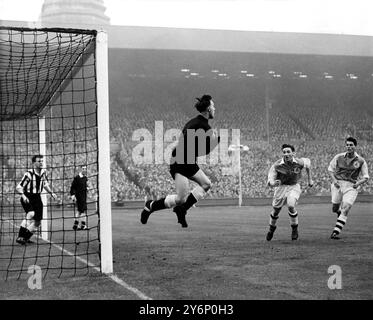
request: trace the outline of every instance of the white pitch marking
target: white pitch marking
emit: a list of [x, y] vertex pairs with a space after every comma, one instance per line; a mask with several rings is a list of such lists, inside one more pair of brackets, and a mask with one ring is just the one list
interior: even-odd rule
[[[104, 274], [107, 276], [113, 281], [121, 286], [137, 295], [140, 299], [145, 300], [151, 300], [153, 299], [149, 297], [136, 288], [135, 288], [131, 286], [114, 274]], [[100, 268], [88, 261], [78, 256], [74, 256], [74, 254], [54, 243], [48, 240], [42, 239], [42, 237], [35, 235], [37, 238], [49, 243], [66, 254], [74, 257], [83, 263], [93, 268], [100, 273], [101, 272]], [[4, 220], [7, 221], [14, 226], [19, 227], [11, 222], [10, 220]]]

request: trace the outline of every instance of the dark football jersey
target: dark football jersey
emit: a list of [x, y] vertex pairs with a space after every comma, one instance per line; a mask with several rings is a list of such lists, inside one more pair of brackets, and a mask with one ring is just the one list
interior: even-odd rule
[[[201, 115], [199, 115], [187, 122], [183, 129], [181, 134], [177, 145], [172, 152], [171, 163], [176, 162], [179, 164], [195, 164], [197, 157], [207, 155], [212, 151], [215, 146], [211, 147], [211, 138], [213, 133], [211, 127], [208, 122], [208, 119]], [[220, 140], [218, 137], [218, 141]]]

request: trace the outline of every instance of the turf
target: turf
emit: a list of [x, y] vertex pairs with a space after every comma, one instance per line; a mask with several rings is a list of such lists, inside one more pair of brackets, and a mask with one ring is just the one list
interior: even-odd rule
[[[139, 210], [113, 210], [113, 221], [114, 272], [118, 277], [150, 298], [160, 300], [167, 299], [174, 300], [195, 299], [199, 300], [222, 299], [248, 300], [297, 299], [315, 300], [340, 299], [373, 299], [373, 238], [371, 230], [373, 224], [372, 203], [355, 203], [339, 240], [328, 239], [337, 219], [330, 211], [330, 204], [299, 205], [299, 239], [292, 242], [289, 218], [285, 209], [281, 212], [274, 238], [269, 243], [265, 240], [268, 224], [270, 207], [204, 207], [191, 209], [187, 216], [189, 227], [184, 229], [177, 222], [175, 214], [170, 210], [153, 213], [145, 226], [139, 222]], [[118, 299], [131, 300], [140, 299], [138, 295], [119, 285], [106, 276], [99, 275], [94, 269], [87, 275], [54, 277], [53, 273], [44, 279], [42, 290], [30, 290], [27, 286], [28, 273], [19, 280], [10, 279], [1, 282], [0, 299]], [[328, 267], [338, 265], [342, 271], [342, 289], [332, 290], [328, 288], [328, 279], [333, 275], [328, 273]], [[49, 263], [54, 264], [53, 258]]]

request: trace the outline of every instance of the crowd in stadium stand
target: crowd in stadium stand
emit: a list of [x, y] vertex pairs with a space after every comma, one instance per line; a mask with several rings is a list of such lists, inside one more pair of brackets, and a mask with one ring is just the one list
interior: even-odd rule
[[[227, 81], [221, 81], [217, 84], [207, 86], [193, 80], [173, 81], [169, 86], [166, 94], [161, 94], [166, 84], [162, 82], [156, 84], [142, 80], [134, 88], [127, 97], [111, 99], [110, 112], [110, 142], [118, 146], [111, 156], [111, 193], [112, 201], [120, 203], [126, 200], [144, 200], [145, 197], [158, 198], [176, 191], [166, 162], [158, 164], [153, 163], [141, 163], [134, 161], [133, 150], [140, 142], [134, 135], [135, 131], [141, 135], [146, 131], [150, 137], [154, 154], [154, 145], [156, 120], [161, 125], [164, 135], [172, 129], [180, 130], [186, 122], [197, 114], [193, 106], [195, 102], [194, 98], [200, 95], [202, 90], [212, 94], [216, 105], [216, 117], [210, 124], [216, 129], [228, 129], [231, 140], [232, 129], [240, 129], [241, 143], [249, 145], [250, 151], [241, 155], [242, 192], [244, 197], [271, 197], [274, 191], [266, 186], [268, 171], [273, 162], [281, 157], [281, 143], [291, 143], [295, 145], [297, 156], [311, 158], [313, 177], [315, 184], [313, 188], [306, 188], [304, 179], [302, 183], [305, 194], [330, 195], [330, 180], [327, 168], [331, 160], [337, 153], [344, 152], [344, 138], [350, 135], [355, 136], [358, 140], [357, 152], [366, 159], [370, 175], [373, 176], [373, 115], [367, 106], [353, 100], [338, 90], [328, 90], [327, 94], [306, 94], [298, 87], [287, 86], [286, 90], [274, 92], [267, 100], [261, 87]], [[97, 195], [97, 144], [94, 128], [86, 128], [76, 120], [75, 126], [80, 130], [55, 130], [50, 138], [53, 142], [53, 155], [46, 158], [54, 191], [59, 194], [62, 202], [68, 202], [70, 181], [76, 172], [78, 164], [88, 164], [88, 173], [93, 191], [89, 195], [89, 200], [94, 201]], [[238, 176], [231, 173], [229, 165], [213, 164], [200, 164], [202, 168], [212, 181], [212, 187], [208, 194], [210, 198], [237, 197], [239, 192]], [[30, 164], [30, 160], [22, 156], [2, 160], [2, 179], [0, 187], [3, 195], [2, 201], [11, 203], [16, 197], [14, 193], [15, 185]], [[26, 140], [25, 131], [20, 131], [17, 136], [13, 133], [2, 139], [11, 145], [15, 143], [24, 143], [28, 156], [38, 152], [38, 143], [30, 144], [30, 136]], [[362, 189], [363, 193], [373, 194], [373, 178]], [[175, 131], [162, 146], [165, 150], [176, 140]]]
[[[373, 167], [373, 149], [372, 142], [365, 139], [369, 136], [369, 127], [373, 132], [373, 116], [361, 108], [357, 113], [356, 106], [350, 106], [342, 99], [318, 97], [295, 99], [284, 102], [281, 96], [267, 103], [254, 92], [249, 93], [246, 88], [246, 94], [231, 96], [229, 102], [224, 94], [215, 97], [216, 107], [216, 117], [211, 123], [214, 128], [230, 130], [234, 128], [240, 129], [242, 142], [250, 146], [250, 151], [241, 155], [242, 189], [243, 197], [271, 197], [274, 191], [266, 186], [268, 171], [273, 162], [281, 157], [281, 143], [294, 143], [298, 157], [307, 157], [311, 159], [313, 176], [315, 184], [312, 188], [306, 188], [305, 178], [302, 182], [304, 192], [313, 195], [330, 195], [330, 179], [327, 169], [330, 162], [337, 153], [344, 152], [344, 138], [350, 135], [356, 136], [358, 140], [357, 152], [366, 159], [371, 176]], [[164, 132], [172, 128], [181, 129], [188, 119], [197, 114], [193, 107], [194, 102], [193, 97], [178, 99], [159, 99], [157, 104], [155, 97], [143, 97], [139, 99], [128, 99], [111, 109], [111, 135], [121, 145], [118, 157], [121, 165], [114, 170], [123, 169], [128, 179], [136, 185], [128, 199], [143, 199], [148, 196], [156, 198], [175, 192], [173, 183], [167, 164], [147, 164], [135, 163], [132, 154], [133, 148], [138, 142], [132, 140], [132, 133], [141, 128], [148, 130], [154, 139], [155, 121], [163, 121]], [[202, 164], [201, 167], [213, 182], [208, 197], [238, 197], [238, 177], [229, 173], [227, 166]], [[371, 179], [362, 189], [362, 193], [373, 193], [373, 184]], [[364, 133], [360, 128], [368, 128]], [[119, 188], [120, 184], [112, 188]]]

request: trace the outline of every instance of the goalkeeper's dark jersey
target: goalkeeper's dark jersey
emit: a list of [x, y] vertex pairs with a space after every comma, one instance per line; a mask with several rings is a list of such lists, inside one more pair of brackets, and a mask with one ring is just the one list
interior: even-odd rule
[[[207, 155], [210, 153], [215, 146], [211, 147], [211, 138], [213, 133], [211, 127], [208, 122], [208, 119], [201, 115], [199, 115], [187, 122], [183, 129], [181, 134], [177, 145], [172, 152], [171, 163], [175, 162], [179, 164], [195, 164], [197, 157]], [[218, 141], [221, 139], [218, 137]]]

